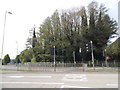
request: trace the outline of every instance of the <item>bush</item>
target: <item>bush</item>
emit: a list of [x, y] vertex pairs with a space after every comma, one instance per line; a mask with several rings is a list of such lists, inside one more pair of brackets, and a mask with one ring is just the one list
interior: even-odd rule
[[35, 63], [36, 61], [36, 59], [34, 55], [33, 58], [32, 57], [31, 62]]
[[42, 62], [45, 62], [52, 61], [52, 55], [48, 54], [41, 54], [40, 56], [42, 60]]
[[5, 54], [3, 61], [2, 59], [2, 64], [5, 65], [9, 63], [10, 63], [11, 59], [10, 61], [10, 58], [8, 54], [6, 56]]

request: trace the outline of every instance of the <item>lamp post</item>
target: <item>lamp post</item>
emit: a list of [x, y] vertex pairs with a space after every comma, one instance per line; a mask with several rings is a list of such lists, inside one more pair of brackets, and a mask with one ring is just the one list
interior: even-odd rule
[[6, 20], [7, 12], [9, 14], [13, 14], [10, 12], [5, 11], [5, 14], [4, 23], [3, 36], [2, 44], [1, 57], [1, 63], [2, 63], [3, 51], [4, 44], [5, 32]]
[[92, 62], [94, 70], [95, 70], [94, 61], [93, 49], [93, 44], [92, 43], [94, 42], [90, 41], [91, 45], [91, 50]]

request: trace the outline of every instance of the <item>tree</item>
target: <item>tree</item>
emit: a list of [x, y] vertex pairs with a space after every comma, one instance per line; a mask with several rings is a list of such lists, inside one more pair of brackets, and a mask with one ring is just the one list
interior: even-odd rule
[[31, 60], [31, 62], [35, 63], [36, 61], [36, 59], [34, 55]]
[[103, 57], [102, 53], [105, 46], [107, 46], [107, 44], [109, 40], [112, 36], [113, 35], [115, 34], [117, 29], [116, 26], [117, 26], [115, 21], [111, 19], [107, 13], [107, 11], [106, 6], [105, 8], [102, 4], [98, 9], [98, 4], [95, 2], [91, 2], [93, 3], [90, 3], [88, 7], [89, 9], [90, 20], [89, 21], [89, 28], [86, 40], [89, 41], [87, 42], [93, 41], [94, 53], [95, 59], [100, 60], [104, 59], [103, 58]]
[[[116, 33], [117, 27], [116, 21], [115, 21], [109, 17], [108, 13], [107, 15], [107, 10], [105, 6], [104, 5], [100, 5], [100, 7], [97, 2], [93, 1], [88, 6], [86, 10], [86, 7], [81, 7], [80, 9], [76, 8], [64, 11], [61, 13], [59, 13], [57, 9], [51, 16], [46, 18], [39, 28], [38, 36], [36, 37], [35, 31], [35, 27], [32, 35], [32, 39], [29, 39], [33, 41], [30, 43], [31, 47], [26, 50], [23, 51], [20, 56], [22, 61], [26, 62], [30, 61], [34, 61], [34, 57], [36, 61], [36, 62], [45, 61], [53, 61], [53, 46], [56, 46], [55, 50], [56, 54], [57, 61], [64, 62], [73, 62], [73, 52], [75, 52], [75, 58], [76, 62], [83, 61], [81, 60], [87, 61], [91, 60], [91, 47], [88, 52], [86, 49], [86, 44], [90, 45], [90, 41], [93, 41], [93, 48], [95, 59], [100, 60], [104, 59], [102, 57], [102, 53], [104, 49], [109, 41], [110, 38], [114, 37], [115, 33]], [[80, 53], [80, 49], [81, 47], [81, 51]]]
[[81, 20], [81, 26], [80, 24], [81, 28], [80, 26], [81, 32], [81, 45], [80, 43], [81, 53], [80, 52], [81, 55], [81, 60], [87, 60], [88, 59], [87, 55], [86, 44], [88, 44], [88, 34], [89, 36], [88, 22], [87, 13], [85, 7], [82, 7], [81, 10], [80, 14]]
[[32, 48], [34, 48], [37, 43], [37, 39], [35, 29], [35, 27], [34, 27], [30, 30], [29, 31], [29, 37], [27, 38], [26, 47], [27, 49]]
[[107, 51], [106, 49], [108, 55], [114, 60], [118, 60], [119, 62], [120, 58], [120, 38], [119, 38], [109, 46], [107, 47]]
[[33, 49], [36, 45], [37, 41], [36, 36], [35, 27], [34, 27], [32, 40], [32, 47]]
[[10, 63], [11, 59], [10, 61], [10, 58], [8, 53], [7, 55], [5, 55], [2, 63], [5, 65], [9, 63]]
[[19, 55], [20, 61], [21, 63], [30, 62], [31, 62], [32, 56], [33, 56], [33, 52], [32, 47], [31, 49], [27, 49], [21, 52], [20, 57]]
[[17, 55], [15, 59], [16, 63], [19, 64], [20, 62], [20, 55]]

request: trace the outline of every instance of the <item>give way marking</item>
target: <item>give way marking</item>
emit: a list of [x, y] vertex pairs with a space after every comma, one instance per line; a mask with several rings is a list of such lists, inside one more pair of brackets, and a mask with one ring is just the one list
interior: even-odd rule
[[66, 74], [63, 78], [62, 80], [65, 81], [88, 81], [86, 75], [82, 74], [84, 75], [78, 74]]
[[89, 87], [88, 87], [76, 86], [64, 85], [63, 85], [59, 88], [91, 88]]
[[108, 86], [117, 86], [118, 88], [118, 84], [105, 84]]

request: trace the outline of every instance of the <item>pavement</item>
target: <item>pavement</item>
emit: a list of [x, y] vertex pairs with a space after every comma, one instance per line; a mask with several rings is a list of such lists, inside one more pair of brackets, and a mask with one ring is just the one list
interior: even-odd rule
[[0, 81], [0, 83], [2, 86], [2, 88], [118, 88], [118, 73], [114, 72], [110, 73], [106, 72], [90, 72], [92, 73], [84, 72], [66, 72], [60, 73], [62, 72], [28, 72], [12, 71], [13, 72], [7, 71], [2, 71], [1, 76], [2, 77], [2, 81]]

